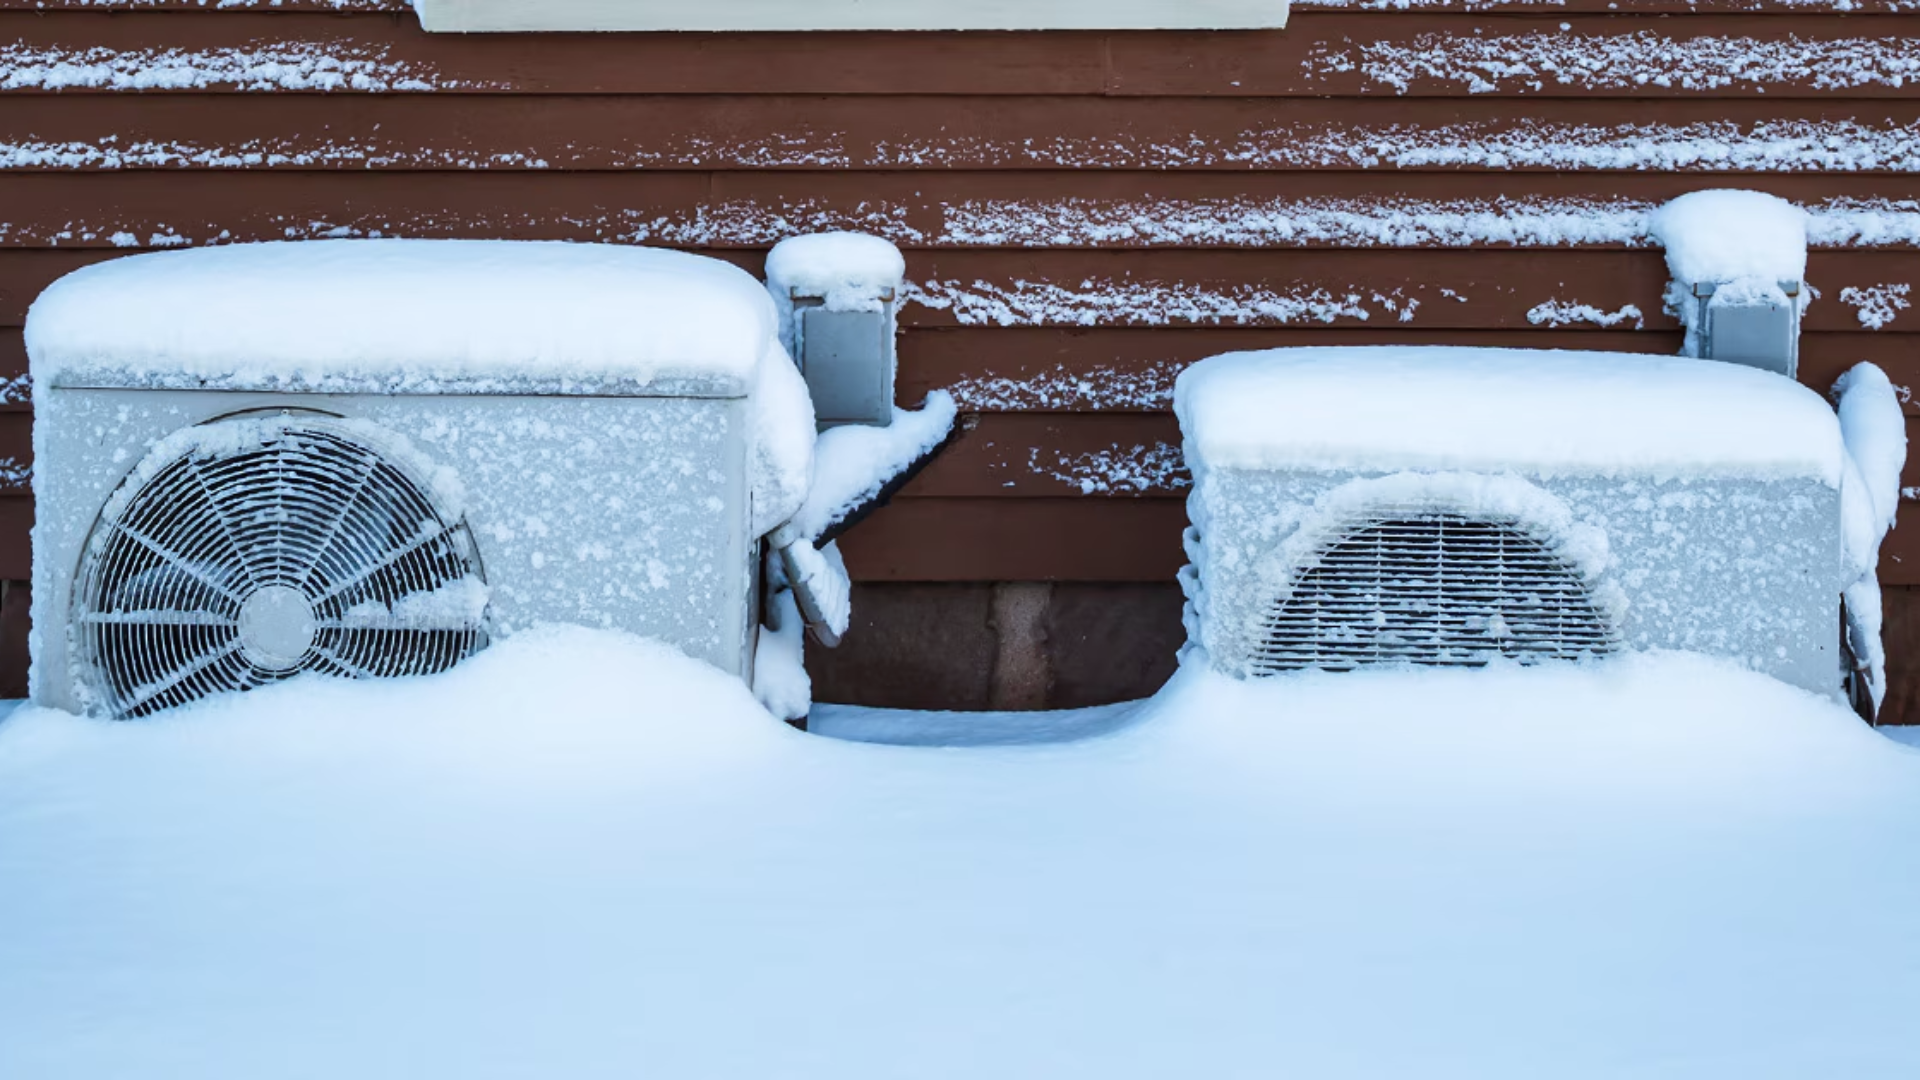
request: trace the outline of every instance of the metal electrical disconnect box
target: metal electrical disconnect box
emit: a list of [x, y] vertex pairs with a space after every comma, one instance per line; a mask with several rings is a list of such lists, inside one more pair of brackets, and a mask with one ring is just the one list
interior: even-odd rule
[[1716, 286], [1712, 283], [1697, 283], [1692, 287], [1698, 310], [1697, 324], [1700, 328], [1700, 355], [1705, 358], [1742, 364], [1767, 370], [1792, 378], [1797, 374], [1798, 343], [1800, 334], [1800, 308], [1798, 300], [1803, 285], [1800, 281], [1779, 282], [1788, 302], [1784, 305], [1761, 303], [1716, 306], [1713, 302]]
[[820, 298], [793, 296], [798, 342], [797, 358], [813, 400], [817, 422], [823, 427], [840, 424], [886, 425], [891, 422], [895, 390], [894, 292], [888, 290], [876, 311], [830, 311]]

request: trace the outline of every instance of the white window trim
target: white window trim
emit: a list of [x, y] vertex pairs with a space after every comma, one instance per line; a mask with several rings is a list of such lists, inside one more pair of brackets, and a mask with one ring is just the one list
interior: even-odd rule
[[1017, 30], [1275, 29], [1286, 25], [1289, 0], [414, 0], [425, 30], [439, 32], [598, 31]]

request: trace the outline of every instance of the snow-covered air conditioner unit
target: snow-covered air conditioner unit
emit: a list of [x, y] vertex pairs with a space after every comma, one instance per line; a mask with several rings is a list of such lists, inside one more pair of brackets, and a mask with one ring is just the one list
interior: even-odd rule
[[1391, 663], [1455, 666], [1576, 660], [1641, 649], [1677, 649], [1720, 655], [1823, 695], [1840, 693], [1839, 596], [1852, 577], [1843, 555], [1841, 486], [1846, 457], [1836, 415], [1818, 395], [1788, 380], [1747, 367], [1639, 355], [1438, 348], [1352, 348], [1234, 354], [1201, 362], [1180, 376], [1175, 399], [1195, 486], [1189, 500], [1189, 633], [1220, 669], [1241, 676]]
[[671, 252], [589, 245], [436, 241], [344, 241], [237, 246], [139, 256], [82, 270], [55, 284], [33, 306], [26, 331], [35, 387], [35, 494], [32, 697], [43, 704], [119, 717], [140, 716], [221, 690], [249, 689], [307, 671], [363, 677], [440, 671], [500, 636], [548, 621], [616, 628], [663, 640], [733, 673], [751, 675], [758, 623], [760, 537], [797, 510], [805, 494], [814, 426], [804, 387], [778, 342], [774, 307], [753, 277], [716, 261]]

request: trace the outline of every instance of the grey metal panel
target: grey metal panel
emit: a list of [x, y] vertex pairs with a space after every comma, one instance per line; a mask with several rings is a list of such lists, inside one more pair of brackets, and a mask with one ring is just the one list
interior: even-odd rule
[[823, 425], [846, 423], [885, 425], [891, 421], [896, 367], [894, 322], [890, 306], [880, 311], [834, 311], [821, 306], [801, 306], [796, 312], [800, 320], [801, 367], [812, 398], [818, 422]]
[[[1742, 364], [1774, 372], [1790, 378], [1796, 377], [1801, 319], [1797, 304], [1713, 304], [1715, 286], [1695, 285], [1695, 293], [1698, 306], [1697, 325], [1703, 328], [1700, 338], [1700, 355], [1709, 359]], [[1798, 297], [1802, 285], [1797, 282], [1782, 282], [1782, 289], [1791, 297]]]
[[415, 451], [444, 468], [443, 481], [463, 488], [466, 514], [489, 578], [496, 638], [549, 621], [618, 629], [668, 642], [731, 673], [748, 673], [754, 637], [755, 544], [748, 534], [744, 399], [351, 396], [57, 388], [42, 393], [35, 418], [37, 519], [34, 531], [33, 698], [55, 707], [76, 707], [67, 667], [70, 590], [83, 545], [103, 503], [156, 441], [186, 426], [249, 410], [279, 408], [317, 410], [372, 422], [411, 442]]

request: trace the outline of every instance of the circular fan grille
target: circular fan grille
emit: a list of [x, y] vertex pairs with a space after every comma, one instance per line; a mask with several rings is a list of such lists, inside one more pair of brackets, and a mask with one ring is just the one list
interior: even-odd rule
[[375, 451], [365, 429], [311, 414], [217, 421], [163, 445], [108, 504], [89, 539], [76, 593], [75, 633], [82, 677], [98, 710], [120, 717], [141, 716], [221, 691], [250, 689], [309, 671], [347, 677], [411, 675], [442, 671], [485, 645], [485, 577], [464, 520], [451, 520], [396, 456]]
[[1579, 572], [1516, 523], [1446, 513], [1388, 514], [1358, 524], [1297, 571], [1290, 589], [1267, 614], [1252, 666], [1260, 674], [1309, 668], [1344, 670], [1364, 664], [1396, 662], [1446, 666], [1479, 666], [1498, 656], [1524, 663], [1605, 655], [1617, 647], [1612, 627]]

